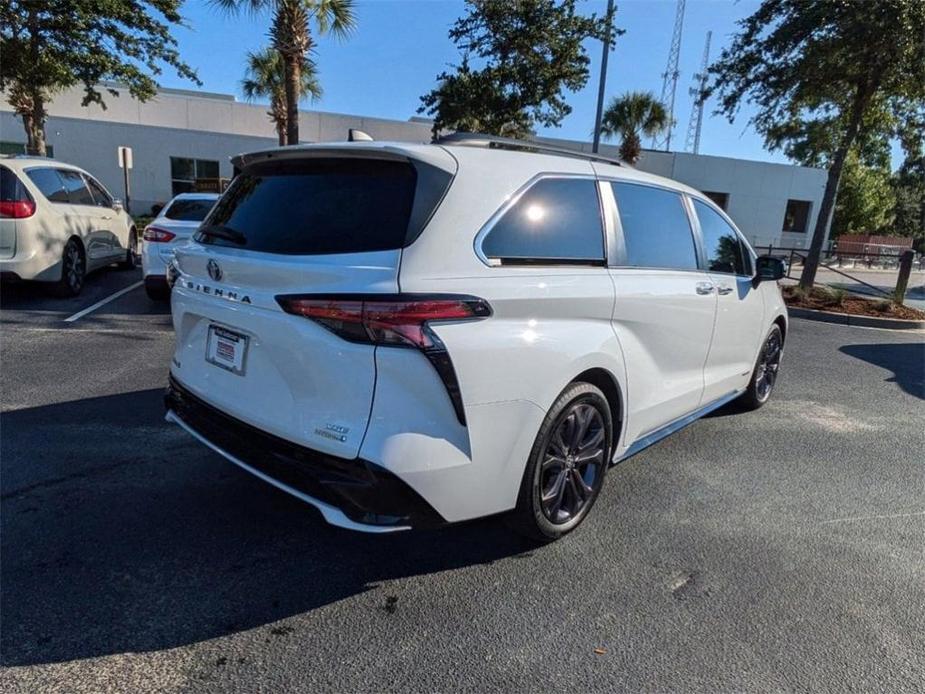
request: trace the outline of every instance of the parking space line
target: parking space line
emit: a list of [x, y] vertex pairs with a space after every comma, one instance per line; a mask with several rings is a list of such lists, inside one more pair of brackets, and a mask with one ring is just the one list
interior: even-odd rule
[[63, 321], [69, 323], [74, 322], [85, 316], [106, 304], [135, 289], [143, 285], [143, 281], [139, 281], [131, 285], [118, 291], [94, 304], [68, 317]]

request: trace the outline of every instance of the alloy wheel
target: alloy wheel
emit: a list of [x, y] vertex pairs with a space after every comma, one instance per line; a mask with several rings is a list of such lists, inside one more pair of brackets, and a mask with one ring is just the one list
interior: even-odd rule
[[83, 258], [78, 247], [72, 242], [66, 246], [64, 261], [64, 269], [66, 281], [69, 288], [75, 293], [79, 292], [83, 282], [84, 273]]
[[597, 408], [586, 401], [580, 401], [573, 404], [560, 419], [548, 442], [540, 469], [539, 487], [541, 507], [546, 519], [555, 524], [564, 524], [576, 517], [593, 498], [602, 475], [605, 462], [606, 431], [603, 417]]
[[756, 393], [759, 400], [763, 402], [769, 397], [774, 385], [779, 371], [782, 349], [781, 333], [777, 330], [773, 330], [769, 336], [765, 345], [756, 375]]

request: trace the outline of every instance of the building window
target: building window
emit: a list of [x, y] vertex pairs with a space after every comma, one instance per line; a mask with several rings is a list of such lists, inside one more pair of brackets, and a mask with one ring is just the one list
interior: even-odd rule
[[724, 211], [727, 211], [729, 195], [728, 193], [709, 191], [703, 191], [704, 195], [708, 198]]
[[219, 179], [219, 161], [175, 157], [170, 157], [172, 194], [176, 195], [181, 193], [194, 192], [196, 188], [196, 180], [201, 179]]
[[[5, 155], [26, 155], [26, 145], [22, 143], [7, 141], [0, 141], [0, 154]], [[54, 150], [52, 145], [46, 144], [47, 157], [52, 158]]]
[[811, 205], [811, 201], [793, 200], [788, 200], [783, 222], [783, 227], [782, 231], [786, 232], [801, 233], [805, 233], [807, 229]]

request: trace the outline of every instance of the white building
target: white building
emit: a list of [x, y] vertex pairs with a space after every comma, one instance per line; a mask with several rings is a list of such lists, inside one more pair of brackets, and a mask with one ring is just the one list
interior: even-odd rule
[[[134, 167], [131, 173], [131, 209], [134, 214], [146, 214], [153, 204], [166, 202], [173, 194], [192, 189], [196, 178], [232, 177], [231, 155], [277, 145], [277, 137], [265, 106], [238, 102], [234, 96], [163, 88], [153, 100], [143, 103], [131, 98], [126, 90], [117, 88], [119, 97], [103, 94], [108, 108], [81, 105], [82, 89], [73, 89], [57, 95], [49, 107], [46, 135], [54, 158], [83, 167], [98, 177], [118, 198], [123, 196], [122, 173], [118, 165], [117, 147], [128, 146], [133, 150]], [[637, 168], [681, 181], [707, 193], [726, 210], [755, 245], [799, 248], [808, 247], [826, 180], [825, 170], [705, 155], [645, 151]], [[430, 141], [431, 123], [418, 118], [402, 121], [305, 110], [300, 113], [300, 134], [304, 142], [343, 141], [350, 127], [364, 130], [377, 140]], [[25, 134], [20, 120], [6, 101], [0, 98], [0, 153], [24, 152]], [[590, 143], [543, 138], [558, 145], [590, 152]], [[602, 153], [616, 157], [616, 146], [602, 145]]]

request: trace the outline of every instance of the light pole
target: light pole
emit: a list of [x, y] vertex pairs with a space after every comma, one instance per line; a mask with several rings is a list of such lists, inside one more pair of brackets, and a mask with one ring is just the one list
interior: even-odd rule
[[613, 0], [608, 0], [606, 20], [606, 36], [603, 42], [603, 49], [595, 123], [592, 149], [593, 153], [598, 153], [599, 150], [605, 89], [609, 54], [612, 40], [613, 26], [614, 3]]

